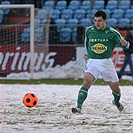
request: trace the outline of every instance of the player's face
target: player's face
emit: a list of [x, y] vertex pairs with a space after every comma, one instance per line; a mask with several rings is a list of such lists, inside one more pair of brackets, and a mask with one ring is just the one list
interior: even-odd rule
[[106, 18], [105, 20], [101, 17], [94, 17], [94, 23], [97, 29], [99, 30], [103, 30], [106, 26]]

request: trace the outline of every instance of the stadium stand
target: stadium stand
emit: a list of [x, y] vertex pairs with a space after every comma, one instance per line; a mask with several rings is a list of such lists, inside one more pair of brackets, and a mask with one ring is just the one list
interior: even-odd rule
[[110, 18], [107, 20], [107, 24], [113, 27], [116, 27], [118, 22], [117, 23], [117, 19], [115, 18]]
[[91, 6], [90, 2], [91, 3], [90, 1], [83, 1], [81, 4], [80, 9], [84, 9], [86, 12], [86, 14], [89, 10], [90, 11]]
[[118, 1], [114, 0], [115, 1], [108, 1], [107, 6], [106, 4], [106, 9], [109, 9], [113, 11], [115, 9], [117, 9], [118, 5]]
[[54, 1], [45, 1], [43, 7], [45, 9], [54, 9], [55, 3]]
[[124, 17], [127, 18], [131, 19], [132, 17], [133, 19], [133, 9], [127, 9], [125, 12], [125, 13]]
[[[12, 3], [10, 1], [6, 0], [4, 1], [3, 2], [2, 0], [1, 5], [10, 5]], [[11, 9], [6, 8], [4, 9], [3, 10], [4, 14], [9, 14], [10, 10]]]
[[78, 23], [78, 19], [74, 18], [70, 19], [69, 19], [67, 23], [67, 25], [68, 23], [70, 27], [73, 28], [77, 25], [78, 25], [79, 21]]
[[82, 20], [81, 18], [80, 25], [86, 26], [91, 25], [91, 19], [89, 18], [83, 18]]
[[75, 11], [75, 10], [79, 9], [81, 5], [81, 2], [79, 1], [73, 0], [75, 1], [70, 1], [69, 6], [68, 4], [68, 9], [72, 9], [74, 13]]
[[72, 31], [71, 35], [72, 37], [71, 36], [72, 40], [71, 38], [72, 42], [76, 42], [77, 32], [77, 26], [79, 22], [79, 20], [75, 18], [71, 18], [73, 19], [69, 19], [67, 23], [69, 27], [70, 27]]
[[59, 33], [59, 41], [63, 43], [66, 43], [70, 41], [71, 39], [71, 28], [67, 27], [65, 27], [61, 29]]
[[124, 10], [122, 9], [114, 9], [112, 12], [112, 18], [114, 18], [119, 19], [124, 17]]
[[[70, 24], [70, 23], [73, 19], [73, 23], [74, 22], [76, 18], [76, 20], [75, 24], [77, 24], [77, 20], [78, 21], [78, 25], [86, 26], [88, 26], [94, 23], [93, 20], [94, 15], [97, 10], [102, 10], [106, 12], [107, 14], [108, 19], [107, 24], [114, 27], [114, 28], [118, 26], [120, 28], [129, 28], [131, 25], [131, 18], [133, 13], [132, 12], [130, 1], [126, 0], [128, 1], [120, 0], [122, 1], [113, 0], [109, 0], [105, 6], [105, 1], [103, 0], [96, 0], [92, 2], [92, 1], [85, 0], [81, 1], [76, 0], [72, 0], [60, 13], [60, 17], [59, 14], [57, 18], [55, 17], [56, 21], [58, 19], [65, 19], [65, 25]], [[71, 31], [72, 36], [72, 40], [74, 41], [76, 40], [76, 36], [77, 28], [75, 28], [77, 25], [75, 25], [74, 28], [71, 27], [68, 28], [72, 28]], [[55, 4], [55, 9], [57, 9], [57, 7], [58, 1], [56, 5]], [[123, 24], [123, 22], [124, 20], [127, 25]], [[122, 22], [118, 21], [119, 18], [120, 20], [121, 18]], [[128, 18], [130, 19], [127, 19]]]
[[131, 20], [131, 28], [133, 28], [133, 17]]
[[66, 9], [62, 11], [61, 18], [63, 18], [67, 21], [73, 17], [73, 10], [69, 9]]
[[107, 15], [107, 18], [111, 18], [112, 11], [109, 9], [103, 9], [103, 11], [105, 11]]
[[30, 40], [30, 28], [25, 28], [22, 33], [21, 36], [21, 41], [25, 43], [29, 42]]
[[0, 24], [3, 20], [3, 16], [4, 14], [3, 10], [0, 9]]
[[34, 36], [34, 41], [38, 43], [39, 41], [39, 44], [42, 40], [43, 36], [44, 31], [43, 33], [44, 27], [39, 27], [35, 28], [35, 29], [34, 33], [35, 31]]
[[130, 9], [131, 5], [130, 6], [130, 1], [123, 1], [125, 0], [121, 1], [120, 2], [118, 6], [119, 9], [121, 9], [125, 10]]
[[85, 18], [85, 10], [83, 9], [77, 9], [74, 14], [74, 18], [77, 18], [80, 22], [81, 19]]
[[55, 9], [61, 10], [59, 11], [61, 12], [65, 9], [67, 8], [67, 1], [63, 0], [62, 1], [58, 1], [55, 7]]
[[98, 10], [96, 9], [92, 9], [91, 12], [91, 19], [93, 20], [95, 12]]
[[42, 9], [38, 11], [36, 16], [35, 19], [40, 19], [40, 23], [44, 24], [46, 22], [48, 15], [47, 17], [46, 10]]
[[55, 22], [57, 26], [57, 31], [60, 32], [63, 27], [64, 29], [66, 22], [66, 20], [62, 18], [58, 18], [60, 19], [56, 19]]
[[119, 18], [118, 21], [118, 28], [124, 28], [127, 27], [125, 28], [130, 28], [130, 19], [128, 18]]
[[41, 23], [39, 22], [41, 22], [40, 19], [34, 19], [34, 23], [35, 29], [39, 27]]
[[[84, 26], [88, 26], [92, 24], [94, 24], [93, 18], [96, 11], [98, 10], [102, 10], [106, 12], [107, 16], [108, 19], [107, 24], [114, 27], [115, 28], [126, 29], [133, 28], [133, 11], [130, 0], [107, 0], [105, 5], [105, 0], [80, 0], [72, 0], [68, 2], [69, 1], [64, 0], [58, 1], [50, 0], [46, 0], [43, 4], [42, 9], [36, 14], [35, 21], [35, 25], [40, 23], [44, 24], [49, 16], [45, 15], [45, 10], [43, 9], [52, 9], [50, 13], [50, 17], [52, 18], [56, 25], [58, 34], [60, 34], [61, 39], [58, 40], [62, 41], [63, 35], [62, 37], [62, 33], [58, 33], [64, 30], [65, 31], [66, 30], [67, 32], [70, 31], [70, 30], [66, 29], [69, 28], [71, 29], [71, 35], [70, 39], [69, 37], [64, 41], [66, 42], [71, 40], [72, 42], [76, 42], [77, 34], [77, 27], [79, 26], [83, 27]], [[28, 29], [25, 29], [24, 33], [22, 33], [22, 36], [23, 40], [29, 40], [23, 38], [27, 38], [28, 34]], [[2, 23], [2, 19], [3, 21], [1, 10], [0, 12], [0, 23]]]
[[55, 9], [53, 10], [52, 11], [50, 15], [50, 17], [51, 17], [55, 20], [60, 18], [60, 13], [61, 15], [60, 10], [56, 9]]
[[100, 1], [95, 1], [93, 7], [93, 9], [95, 9], [99, 10], [104, 9], [104, 0], [98, 0]]
[[86, 17], [84, 18], [91, 18], [91, 14], [90, 11], [86, 13]]

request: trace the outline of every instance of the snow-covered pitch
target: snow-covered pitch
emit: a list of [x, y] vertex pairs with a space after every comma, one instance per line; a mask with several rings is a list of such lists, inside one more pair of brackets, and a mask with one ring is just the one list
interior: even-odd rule
[[[92, 86], [89, 91], [88, 96], [86, 100], [83, 105], [82, 114], [77, 115], [71, 113], [71, 108], [76, 106], [77, 97], [78, 91], [81, 86], [77, 85], [48, 85], [44, 84], [38, 85], [21, 85], [17, 84], [13, 85], [6, 85], [2, 84], [0, 88], [1, 96], [1, 104], [2, 102], [1, 111], [0, 110], [2, 119], [1, 125], [1, 129], [0, 133], [132, 133], [133, 131], [133, 86], [122, 86], [121, 89], [122, 94], [121, 101], [125, 108], [123, 112], [119, 112], [116, 107], [112, 105], [113, 96], [111, 91], [108, 86]], [[28, 108], [23, 105], [22, 100], [23, 96], [28, 92], [34, 92], [38, 97], [39, 101], [37, 105], [33, 108]]]

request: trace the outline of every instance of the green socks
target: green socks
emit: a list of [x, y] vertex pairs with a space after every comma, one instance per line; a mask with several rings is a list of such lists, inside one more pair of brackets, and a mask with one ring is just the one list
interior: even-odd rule
[[[81, 110], [82, 106], [83, 103], [87, 97], [88, 91], [88, 89], [81, 87], [78, 94], [77, 107], [78, 108], [80, 108]], [[121, 93], [117, 93], [113, 92], [112, 93], [114, 97], [114, 103], [119, 107], [120, 106], [120, 102], [119, 102], [121, 95]]]
[[120, 102], [119, 102], [121, 95], [121, 93], [117, 93], [113, 92], [112, 93], [114, 97], [114, 103], [118, 106], [120, 106]]
[[84, 102], [87, 97], [88, 91], [88, 89], [81, 87], [78, 94], [77, 107], [81, 109], [82, 107], [83, 102]]

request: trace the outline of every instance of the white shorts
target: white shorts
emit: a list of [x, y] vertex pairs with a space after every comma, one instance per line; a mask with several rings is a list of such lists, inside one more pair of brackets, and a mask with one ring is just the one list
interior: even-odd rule
[[113, 63], [111, 58], [107, 59], [89, 59], [86, 61], [86, 65], [85, 68], [84, 73], [88, 72], [92, 74], [95, 78], [95, 81], [94, 82], [97, 80], [99, 75], [100, 75], [102, 76], [104, 81], [109, 82], [118, 82], [119, 80], [116, 72], [115, 67]]

